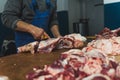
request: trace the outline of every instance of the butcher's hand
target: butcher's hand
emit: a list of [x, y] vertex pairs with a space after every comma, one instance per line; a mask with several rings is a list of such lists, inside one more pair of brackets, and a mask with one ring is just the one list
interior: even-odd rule
[[34, 39], [39, 40], [50, 38], [48, 34], [41, 28], [34, 26], [30, 29], [32, 30], [30, 31], [34, 38]]
[[[43, 29], [33, 25], [20, 20], [20, 22], [19, 20], [16, 24], [17, 27], [15, 29], [19, 31], [27, 32], [31, 34], [33, 34], [31, 35], [35, 38], [33, 39], [40, 40], [44, 38], [51, 38], [49, 36]], [[45, 37], [42, 37], [43, 36]]]

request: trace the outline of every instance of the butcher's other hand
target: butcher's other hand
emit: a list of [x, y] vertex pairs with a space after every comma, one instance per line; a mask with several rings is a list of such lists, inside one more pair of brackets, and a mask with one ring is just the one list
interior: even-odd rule
[[45, 36], [45, 38], [50, 38], [48, 34], [44, 31], [44, 29], [34, 26], [32, 26], [31, 29], [30, 33], [33, 35], [34, 39], [39, 40], [43, 39], [42, 38], [42, 36]]

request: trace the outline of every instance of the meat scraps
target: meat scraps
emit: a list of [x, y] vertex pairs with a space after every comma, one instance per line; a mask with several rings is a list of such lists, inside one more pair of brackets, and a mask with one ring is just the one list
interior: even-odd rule
[[34, 68], [33, 71], [27, 74], [26, 77], [27, 80], [120, 80], [120, 64], [115, 61], [114, 58], [110, 58], [103, 52], [99, 50], [95, 50], [88, 52], [84, 52], [79, 49], [71, 49], [71, 50], [61, 53], [61, 54], [60, 58], [53, 63], [54, 64], [49, 65], [45, 65], [43, 69], [38, 68]]
[[98, 34], [96, 36], [97, 39], [102, 39], [100, 38], [108, 39], [113, 37], [117, 37], [120, 36], [120, 28], [114, 30], [110, 30], [110, 29], [106, 27], [107, 28], [105, 28]]

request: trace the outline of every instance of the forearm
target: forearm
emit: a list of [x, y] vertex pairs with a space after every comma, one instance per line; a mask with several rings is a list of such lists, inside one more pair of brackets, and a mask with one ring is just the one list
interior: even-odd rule
[[61, 35], [59, 31], [59, 29], [58, 25], [54, 25], [51, 27], [51, 31], [54, 37], [60, 37]]
[[32, 31], [33, 25], [30, 24], [23, 21], [19, 21], [16, 23], [16, 27], [15, 30], [25, 32], [32, 33]]

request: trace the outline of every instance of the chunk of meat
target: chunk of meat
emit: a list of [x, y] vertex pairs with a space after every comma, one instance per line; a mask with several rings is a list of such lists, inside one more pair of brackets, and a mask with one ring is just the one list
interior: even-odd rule
[[91, 75], [87, 77], [82, 79], [83, 80], [111, 80], [107, 75], [99, 74], [95, 74]]
[[30, 51], [32, 53], [36, 53], [34, 52], [41, 53], [48, 53], [52, 52], [52, 50], [56, 49], [71, 48], [79, 48], [83, 46], [84, 45], [84, 41], [87, 39], [79, 34], [70, 34], [68, 35], [67, 35], [63, 37], [56, 38], [52, 38], [45, 40], [43, 40], [39, 42], [36, 41], [25, 45], [18, 48], [18, 54], [19, 52], [23, 52]]
[[88, 43], [86, 50], [84, 47], [84, 51], [90, 49], [94, 49], [92, 48], [98, 49], [104, 52], [105, 54], [110, 55], [116, 55], [120, 54], [120, 37], [113, 37], [109, 39], [102, 39], [94, 40]]
[[100, 73], [102, 69], [102, 65], [101, 67], [102, 63], [99, 59], [95, 59], [89, 58], [87, 62], [86, 62], [84, 66], [81, 70], [82, 71], [83, 71], [88, 74], [90, 75], [93, 74]]
[[40, 42], [38, 46], [37, 51], [39, 53], [49, 53], [55, 48], [58, 43], [58, 41], [61, 39], [59, 38], [52, 38], [47, 40], [41, 41]]
[[39, 42], [37, 41], [33, 42], [32, 42], [23, 46], [16, 48], [18, 49], [18, 53], [25, 52], [31, 52], [33, 55], [35, 53], [39, 44]]
[[106, 28], [103, 29], [100, 33], [96, 35], [96, 39], [108, 39], [114, 37], [116, 37], [120, 35], [120, 28], [114, 30], [110, 30], [110, 29], [106, 27]]
[[116, 69], [116, 76], [120, 78], [120, 62]]

